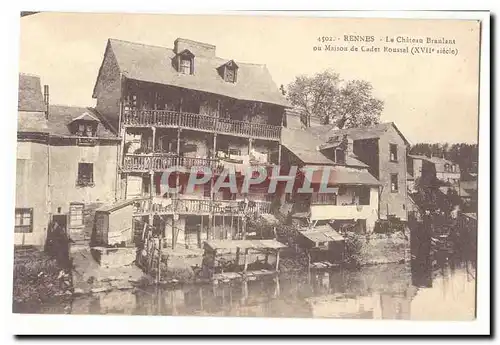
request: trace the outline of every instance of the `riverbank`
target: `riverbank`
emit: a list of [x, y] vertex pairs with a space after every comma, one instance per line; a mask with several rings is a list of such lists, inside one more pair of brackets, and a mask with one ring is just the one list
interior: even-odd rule
[[66, 271], [56, 260], [45, 253], [35, 248], [28, 247], [26, 248], [15, 248], [14, 253], [13, 288], [13, 299], [14, 305], [21, 303], [25, 304], [36, 303], [43, 303], [55, 297], [64, 296], [70, 297], [72, 294], [72, 278], [70, 272]]

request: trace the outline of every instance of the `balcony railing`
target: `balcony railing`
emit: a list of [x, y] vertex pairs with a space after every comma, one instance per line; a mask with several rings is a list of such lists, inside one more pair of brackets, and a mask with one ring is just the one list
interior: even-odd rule
[[222, 119], [206, 115], [180, 112], [161, 110], [125, 110], [123, 116], [123, 121], [124, 125], [135, 126], [152, 126], [177, 127], [202, 130], [206, 131], [268, 139], [279, 140], [281, 133], [281, 127], [267, 124], [260, 124], [230, 119]]
[[148, 199], [139, 199], [136, 204], [135, 214], [146, 214], [150, 213], [165, 214], [173, 214], [174, 212], [180, 214], [193, 214], [200, 215], [212, 213], [218, 215], [241, 215], [254, 213], [263, 214], [269, 214], [271, 210], [271, 202], [267, 201], [258, 201], [248, 202], [246, 209], [239, 200], [216, 200], [212, 201], [208, 199], [176, 199], [156, 198]]
[[176, 155], [154, 154], [125, 154], [122, 169], [124, 171], [151, 171], [149, 170], [158, 171], [163, 171], [174, 166], [181, 166], [190, 169], [193, 167], [209, 167], [213, 170], [217, 171], [223, 168], [223, 166], [218, 159], [186, 157], [180, 157]]

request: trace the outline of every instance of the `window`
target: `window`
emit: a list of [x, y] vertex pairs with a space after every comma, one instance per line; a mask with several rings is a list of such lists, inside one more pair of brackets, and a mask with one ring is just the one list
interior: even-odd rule
[[390, 144], [390, 161], [392, 162], [396, 162], [398, 161], [397, 150], [397, 145], [395, 144]]
[[84, 130], [85, 127], [83, 123], [79, 123], [78, 126], [78, 130], [76, 134], [80, 136], [83, 136]]
[[180, 72], [184, 74], [191, 74], [192, 62], [190, 58], [182, 57], [180, 61]]
[[31, 208], [16, 208], [15, 211], [15, 233], [32, 233], [33, 231], [33, 209]]
[[234, 69], [227, 67], [226, 66], [225, 81], [228, 82], [234, 83], [235, 82], [235, 78], [236, 74]]
[[72, 228], [76, 227], [80, 227], [84, 225], [83, 221], [83, 217], [84, 205], [80, 203], [72, 203], [71, 202], [69, 211], [70, 223], [70, 227]]
[[398, 192], [399, 189], [398, 184], [398, 174], [391, 174], [391, 192], [395, 192], [394, 193]]
[[94, 185], [93, 174], [93, 163], [79, 163], [78, 168], [78, 174], [77, 185], [80, 186], [92, 186]]
[[335, 148], [335, 162], [339, 164], [345, 164], [345, 151], [341, 149], [337, 148], [336, 150]]
[[97, 129], [96, 125], [86, 121], [78, 121], [76, 128], [75, 134], [78, 136], [85, 137], [94, 137]]

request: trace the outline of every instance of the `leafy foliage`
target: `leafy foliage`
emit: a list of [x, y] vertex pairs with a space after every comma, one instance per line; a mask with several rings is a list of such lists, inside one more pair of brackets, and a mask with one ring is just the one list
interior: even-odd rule
[[373, 97], [372, 93], [373, 88], [370, 82], [359, 80], [353, 80], [347, 81], [341, 80], [339, 74], [327, 70], [312, 76], [297, 76], [295, 80], [287, 86], [286, 96], [292, 105], [302, 108], [304, 112], [306, 125], [309, 126], [311, 117], [319, 117], [322, 124], [334, 124], [339, 128], [347, 128], [372, 125], [378, 123], [384, 105], [382, 101]]

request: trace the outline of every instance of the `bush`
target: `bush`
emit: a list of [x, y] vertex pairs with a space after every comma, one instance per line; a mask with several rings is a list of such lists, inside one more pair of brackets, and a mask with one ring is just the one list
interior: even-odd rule
[[345, 264], [352, 266], [356, 266], [356, 267], [360, 265], [360, 258], [362, 247], [362, 241], [359, 235], [355, 233], [351, 232], [347, 232], [343, 234], [345, 241], [345, 252], [344, 256]]
[[61, 276], [62, 267], [58, 264], [56, 260], [44, 253], [36, 250], [16, 250], [14, 257], [13, 284], [13, 293], [14, 301], [18, 302], [35, 301], [45, 301], [71, 288], [70, 278], [68, 274]]

